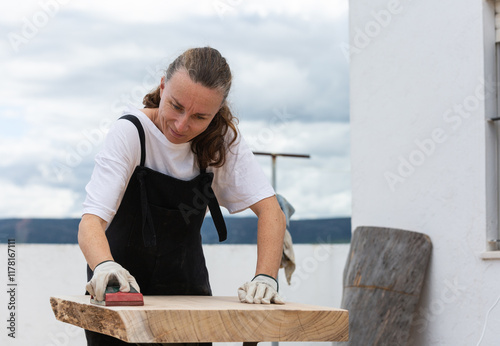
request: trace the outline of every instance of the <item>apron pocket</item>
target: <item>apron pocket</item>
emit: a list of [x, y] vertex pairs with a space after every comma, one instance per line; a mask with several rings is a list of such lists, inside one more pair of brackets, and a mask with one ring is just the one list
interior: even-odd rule
[[[164, 248], [162, 252], [172, 246], [179, 246], [186, 243], [199, 242], [201, 225], [203, 221], [202, 217], [195, 217], [189, 218], [186, 211], [182, 210], [165, 208], [153, 204], [149, 204], [149, 210], [153, 221], [154, 231], [156, 238], [157, 246], [155, 247]], [[193, 214], [197, 213], [198, 215], [202, 213], [200, 210], [195, 209], [188, 211]], [[140, 238], [135, 240], [141, 240], [142, 244], [142, 233], [140, 233]], [[142, 227], [141, 226], [140, 232], [142, 232]]]

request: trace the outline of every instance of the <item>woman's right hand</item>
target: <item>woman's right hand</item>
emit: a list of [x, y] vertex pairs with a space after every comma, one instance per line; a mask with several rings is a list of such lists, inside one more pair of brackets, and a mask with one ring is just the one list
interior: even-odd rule
[[130, 292], [130, 285], [138, 292], [140, 292], [140, 288], [135, 279], [128, 271], [119, 264], [113, 261], [109, 260], [100, 263], [94, 268], [93, 277], [86, 285], [86, 290], [98, 301], [104, 301], [106, 288], [108, 286], [119, 286], [120, 292]]

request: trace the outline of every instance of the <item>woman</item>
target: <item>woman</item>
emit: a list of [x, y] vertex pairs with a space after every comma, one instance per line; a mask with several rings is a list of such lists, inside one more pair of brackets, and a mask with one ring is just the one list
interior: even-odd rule
[[[257, 241], [258, 257], [254, 279], [239, 287], [238, 294], [241, 301], [247, 303], [284, 303], [278, 293], [277, 275], [281, 259], [285, 220], [270, 184], [239, 134], [227, 102], [232, 77], [228, 64], [216, 49], [206, 47], [187, 50], [170, 64], [157, 89], [144, 97], [145, 108], [140, 110], [130, 107], [109, 132], [102, 150], [96, 157], [96, 164], [91, 180], [86, 188], [87, 194], [78, 235], [79, 244], [88, 264], [88, 282], [85, 289], [98, 300], [103, 301], [105, 288], [109, 284], [120, 285], [120, 291], [128, 292], [132, 287], [146, 295], [212, 295], [201, 244], [200, 228], [206, 212], [209, 207], [221, 241], [227, 236], [218, 202], [233, 214], [249, 207], [258, 217], [258, 230]], [[122, 345], [119, 340], [86, 330], [88, 345]]]

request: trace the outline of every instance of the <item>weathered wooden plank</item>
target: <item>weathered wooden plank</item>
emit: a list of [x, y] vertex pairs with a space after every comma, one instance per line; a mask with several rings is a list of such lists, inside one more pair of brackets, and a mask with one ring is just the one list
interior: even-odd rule
[[396, 229], [373, 227], [358, 227], [353, 233], [349, 254], [344, 272], [344, 289], [341, 307], [349, 310], [350, 320], [350, 339], [348, 345], [406, 345], [408, 341], [413, 315], [418, 303], [424, 279], [432, 248], [430, 238], [424, 234]]
[[75, 325], [82, 328], [106, 334], [127, 342], [138, 343], [224, 342], [296, 341], [344, 341], [348, 339], [348, 311], [344, 310], [289, 302], [284, 305], [241, 304], [236, 297], [178, 296], [144, 296], [144, 306], [109, 307], [90, 304], [88, 296], [59, 296], [50, 298], [53, 311], [57, 320]]

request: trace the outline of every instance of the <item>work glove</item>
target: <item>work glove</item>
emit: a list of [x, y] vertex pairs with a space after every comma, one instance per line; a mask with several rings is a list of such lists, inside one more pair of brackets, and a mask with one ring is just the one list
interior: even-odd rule
[[86, 290], [98, 301], [104, 301], [105, 290], [107, 286], [119, 286], [119, 292], [130, 292], [130, 288], [131, 284], [140, 294], [140, 289], [134, 277], [125, 269], [119, 264], [110, 260], [102, 262], [95, 267], [94, 270], [92, 279], [86, 284]]
[[273, 277], [263, 274], [259, 274], [253, 278], [251, 282], [247, 282], [238, 289], [238, 296], [240, 301], [244, 303], [267, 304], [275, 303], [276, 304], [285, 304], [283, 299], [278, 293], [278, 282]]

